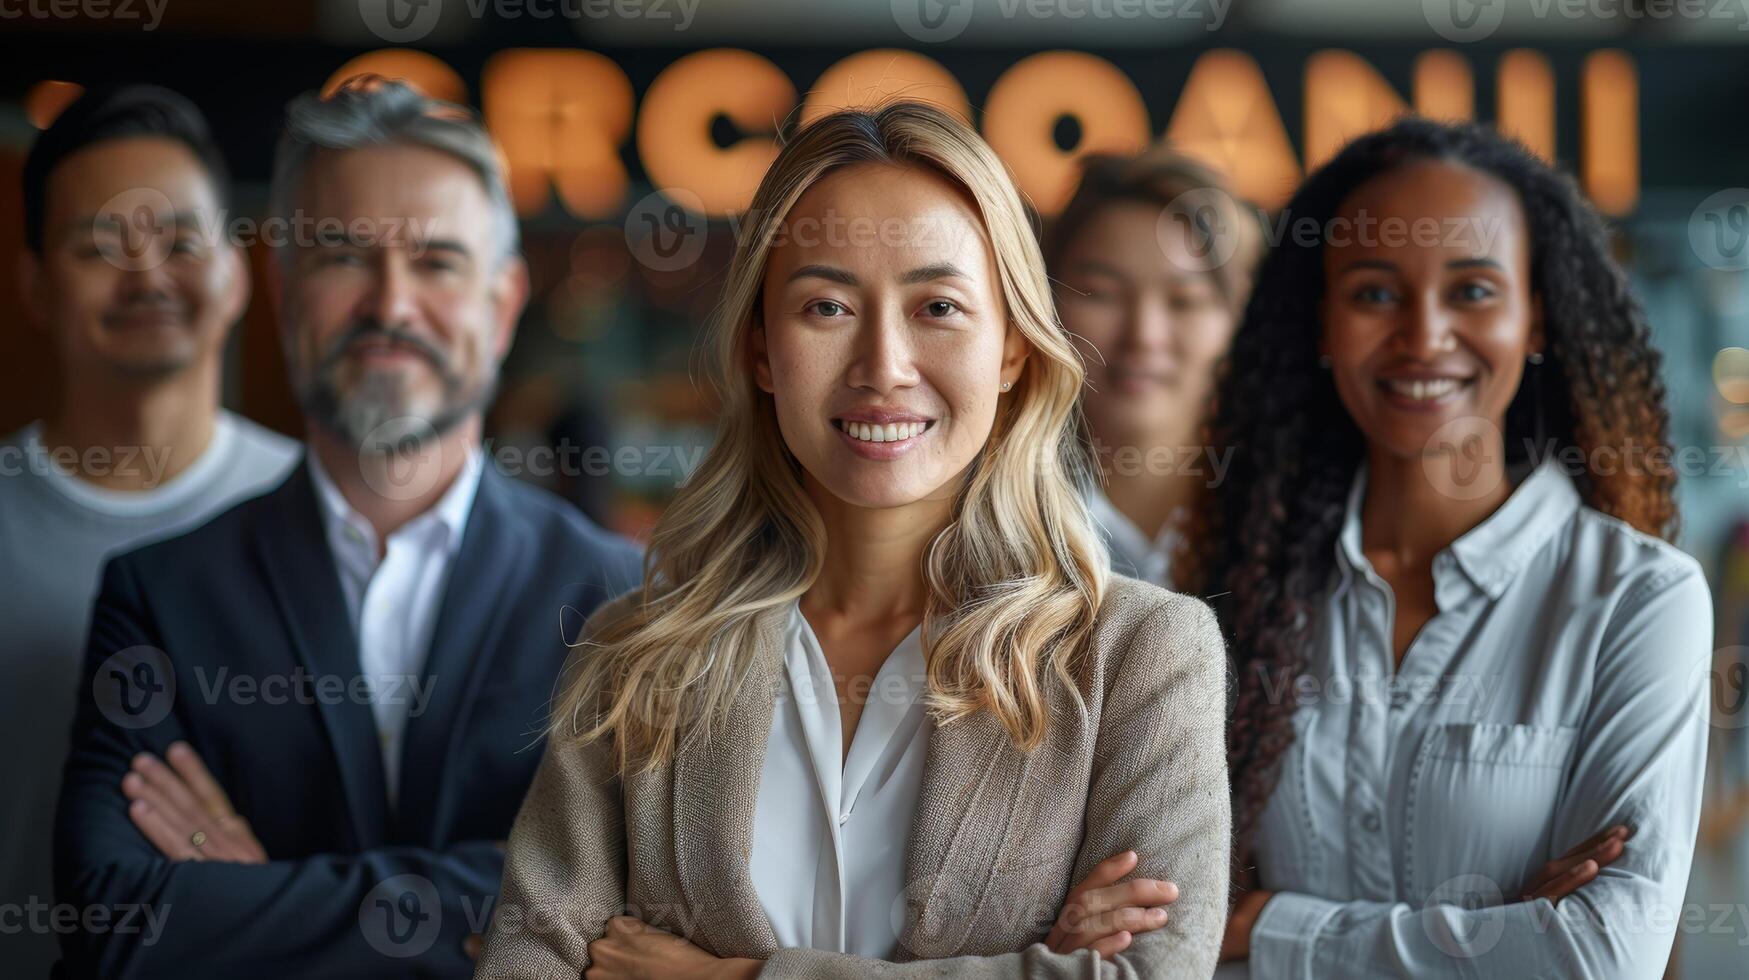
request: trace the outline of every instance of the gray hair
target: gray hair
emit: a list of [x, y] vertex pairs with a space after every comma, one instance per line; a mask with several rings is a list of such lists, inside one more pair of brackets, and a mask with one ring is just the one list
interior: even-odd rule
[[350, 79], [328, 96], [307, 92], [288, 103], [285, 126], [276, 150], [269, 201], [273, 214], [296, 228], [294, 212], [309, 161], [317, 149], [345, 150], [395, 144], [425, 147], [444, 152], [468, 165], [480, 180], [493, 210], [499, 262], [518, 253], [519, 230], [497, 146], [472, 109], [427, 97], [405, 84], [370, 74]]

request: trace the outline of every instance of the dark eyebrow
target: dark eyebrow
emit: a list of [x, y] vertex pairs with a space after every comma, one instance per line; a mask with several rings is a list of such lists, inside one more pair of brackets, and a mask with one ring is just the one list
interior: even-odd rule
[[[1472, 258], [1452, 260], [1446, 263], [1447, 270], [1456, 270], [1472, 268], [1491, 268], [1504, 271], [1504, 266], [1496, 260], [1488, 257], [1476, 257]], [[1361, 259], [1353, 262], [1339, 272], [1340, 275], [1358, 269], [1375, 269], [1390, 272], [1399, 271], [1396, 264], [1385, 260], [1373, 259]]]
[[849, 286], [857, 286], [861, 283], [853, 274], [846, 270], [832, 266], [820, 264], [811, 264], [799, 268], [789, 277], [788, 282], [793, 282], [799, 279], [810, 277], [821, 278]]
[[927, 282], [943, 278], [951, 278], [970, 279], [970, 277], [953, 264], [944, 262], [923, 266], [905, 273], [901, 278], [901, 282], [905, 284], [915, 284]]
[[1127, 275], [1111, 264], [1096, 259], [1084, 259], [1076, 262], [1073, 268], [1076, 273], [1094, 273], [1127, 279]]
[[1371, 269], [1394, 273], [1398, 271], [1398, 266], [1392, 262], [1380, 259], [1359, 259], [1350, 263], [1338, 272], [1339, 276], [1358, 269]]
[[447, 239], [435, 239], [420, 244], [421, 250], [426, 252], [437, 251], [457, 252], [466, 257], [471, 257], [471, 251], [466, 244], [459, 240]]
[[339, 235], [325, 235], [318, 232], [314, 245], [324, 248], [372, 249], [405, 245], [414, 259], [435, 252], [454, 253], [462, 257], [471, 259], [472, 253], [468, 245], [457, 239], [434, 239], [427, 241], [417, 239], [407, 240], [398, 239], [391, 235], [386, 241], [380, 241], [370, 235], [354, 237], [349, 230]]
[[[130, 224], [128, 216], [113, 214], [97, 214], [76, 218], [66, 223], [63, 227], [70, 232], [76, 232], [82, 229], [91, 230], [106, 228], [124, 227]], [[173, 227], [179, 230], [187, 228], [200, 229], [203, 223], [198, 213], [189, 211], [177, 211], [171, 215]]]

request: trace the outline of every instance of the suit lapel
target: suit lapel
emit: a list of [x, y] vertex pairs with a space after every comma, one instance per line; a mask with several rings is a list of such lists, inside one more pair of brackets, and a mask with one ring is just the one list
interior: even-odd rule
[[[256, 544], [262, 554], [264, 572], [277, 602], [282, 621], [303, 668], [311, 674], [319, 696], [333, 683], [326, 678], [342, 678], [345, 691], [351, 691], [360, 672], [356, 641], [308, 469], [303, 462], [274, 496], [276, 522], [255, 527]], [[386, 838], [388, 820], [385, 779], [371, 706], [347, 696], [333, 697], [317, 696], [318, 708], [330, 738], [359, 849], [379, 846]]]
[[[517, 598], [527, 593], [522, 580], [529, 570], [519, 567], [515, 557], [532, 553], [526, 525], [516, 520], [505, 505], [501, 477], [487, 461], [479, 477], [481, 482], [465, 527], [462, 543], [451, 565], [419, 688], [428, 698], [419, 714], [409, 717], [403, 751], [397, 811], [403, 840], [434, 846], [447, 839], [452, 814], [443, 797], [454, 747], [466, 734], [471, 705], [498, 649], [498, 636]], [[529, 718], [530, 741], [538, 735], [539, 718]]]
[[991, 712], [982, 711], [947, 725], [935, 725], [931, 730], [920, 794], [907, 841], [903, 923], [898, 938], [896, 958], [901, 961], [955, 956], [965, 945], [1005, 837], [1004, 828], [974, 817], [974, 806], [981, 802], [994, 814], [1008, 814], [1018, 781], [1006, 731]]
[[680, 886], [691, 911], [708, 912], [714, 949], [766, 954], [778, 948], [775, 934], [754, 889], [749, 869], [754, 814], [774, 706], [781, 682], [784, 630], [790, 606], [782, 604], [757, 614], [753, 625], [754, 661], [728, 714], [712, 731], [709, 739], [691, 743], [675, 757], [673, 768], [673, 845]]
[[[753, 822], [774, 704], [782, 681], [784, 629], [789, 609], [787, 603], [758, 614], [753, 633], [757, 655], [730, 714], [705, 743], [695, 743], [676, 757], [673, 770], [673, 845], [680, 887], [691, 910], [710, 910], [712, 948], [765, 956], [777, 948], [775, 935], [752, 884], [749, 867]], [[1002, 827], [972, 818], [980, 802], [1005, 820], [1024, 777], [1024, 761], [1016, 762], [1005, 730], [990, 712], [980, 712], [956, 723], [932, 728], [918, 804], [907, 839], [905, 907], [896, 956], [900, 960], [947, 957], [966, 945], [976, 909], [985, 893], [1004, 838]]]

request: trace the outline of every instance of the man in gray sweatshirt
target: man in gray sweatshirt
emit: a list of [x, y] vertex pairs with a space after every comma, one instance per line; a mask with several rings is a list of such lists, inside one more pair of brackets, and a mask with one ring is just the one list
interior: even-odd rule
[[26, 249], [21, 260], [26, 320], [52, 339], [59, 390], [45, 417], [0, 440], [0, 745], [0, 827], [0, 924], [6, 925], [6, 975], [43, 978], [58, 955], [57, 934], [94, 911], [58, 907], [53, 896], [50, 837], [91, 612], [103, 560], [114, 553], [192, 529], [217, 513], [280, 484], [297, 458], [297, 444], [219, 408], [221, 369], [225, 340], [251, 295], [247, 262], [236, 243], [224, 240], [226, 189], [225, 167], [201, 113], [187, 99], [152, 86], [84, 93], [38, 136], [24, 171]]

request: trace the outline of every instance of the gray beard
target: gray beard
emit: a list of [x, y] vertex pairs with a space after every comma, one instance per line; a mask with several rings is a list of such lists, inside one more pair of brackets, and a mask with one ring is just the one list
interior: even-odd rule
[[462, 377], [445, 373], [443, 398], [437, 410], [425, 416], [409, 409], [402, 383], [397, 378], [382, 376], [368, 377], [352, 391], [340, 392], [327, 372], [322, 372], [299, 388], [299, 402], [312, 421], [359, 452], [407, 452], [440, 438], [483, 411], [495, 395], [496, 380], [493, 375], [470, 387]]

